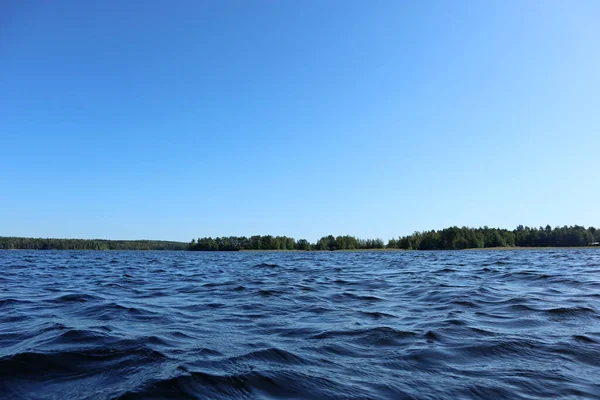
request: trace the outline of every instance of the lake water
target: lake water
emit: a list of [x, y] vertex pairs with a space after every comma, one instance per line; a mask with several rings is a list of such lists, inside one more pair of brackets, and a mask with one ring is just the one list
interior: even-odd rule
[[348, 399], [390, 398], [395, 399], [495, 399], [600, 398], [600, 250], [582, 250], [423, 252], [289, 252], [194, 253], [184, 252], [0, 251], [0, 399], [263, 398]]

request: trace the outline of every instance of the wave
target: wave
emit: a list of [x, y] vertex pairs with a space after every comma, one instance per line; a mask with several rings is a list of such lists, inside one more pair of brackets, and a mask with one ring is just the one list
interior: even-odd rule
[[137, 366], [167, 359], [164, 354], [134, 342], [130, 342], [116, 343], [112, 346], [85, 349], [70, 351], [46, 352], [24, 352], [0, 358], [0, 380], [7, 382], [16, 379], [32, 378], [36, 380], [40, 377], [56, 379], [62, 376], [87, 376], [113, 369], [123, 369], [128, 366]]
[[276, 363], [290, 365], [308, 364], [308, 361], [288, 351], [276, 348], [269, 348], [267, 349], [259, 350], [247, 353], [242, 355], [229, 358], [224, 362], [231, 362], [235, 363], [242, 362], [255, 362], [257, 361], [265, 363]]
[[361, 295], [350, 292], [342, 292], [344, 293], [334, 295], [332, 298], [339, 301], [356, 300], [368, 302], [376, 302], [383, 301], [383, 299], [379, 297], [372, 295]]
[[365, 345], [384, 346], [397, 345], [402, 341], [416, 336], [415, 332], [397, 330], [390, 327], [377, 327], [373, 328], [351, 330], [335, 331], [327, 331], [311, 336], [311, 339], [329, 339], [327, 340], [348, 338], [353, 342]]
[[254, 268], [265, 268], [269, 269], [274, 268], [280, 268], [280, 265], [277, 264], [261, 263], [259, 264], [254, 265]]
[[592, 316], [598, 316], [598, 312], [590, 307], [559, 307], [555, 308], [552, 308], [544, 311], [548, 314], [552, 316], [577, 317], [594, 315]]
[[79, 293], [71, 293], [73, 294], [68, 294], [57, 297], [51, 300], [51, 302], [58, 303], [82, 303], [94, 301], [102, 301], [103, 298], [87, 294]]
[[571, 250], [568, 258], [554, 257], [562, 250], [496, 253], [482, 252], [263, 253], [33, 252], [1, 253], [0, 263], [0, 373], [0, 398], [54, 399], [177, 398], [310, 398], [349, 399], [396, 398], [508, 398], [523, 399], [597, 397], [597, 371], [600, 366], [600, 303], [598, 269], [600, 252]]
[[544, 351], [547, 347], [544, 343], [532, 340], [522, 339], [520, 340], [497, 340], [487, 343], [483, 343], [472, 345], [454, 347], [454, 350], [461, 356], [473, 361], [482, 358], [490, 358], [495, 359], [509, 357], [525, 357], [527, 356], [534, 357], [536, 353]]
[[[304, 373], [281, 370], [275, 371], [267, 370], [235, 374], [222, 375], [206, 372], [192, 372], [166, 379], [148, 382], [118, 398], [122, 400], [139, 399], [187, 398], [194, 399], [208, 398], [221, 399], [274, 398], [310, 399], [319, 398], [335, 398], [349, 389], [348, 385], [341, 384], [321, 376], [315, 376]], [[366, 398], [371, 397], [368, 392], [355, 390], [357, 398]]]
[[10, 298], [6, 298], [8, 299], [1, 299], [0, 302], [0, 309], [23, 305], [29, 305], [34, 303], [31, 301], [20, 299]]
[[584, 343], [595, 344], [599, 343], [599, 341], [591, 338], [591, 337], [584, 335], [580, 334], [578, 335], [573, 335], [573, 339], [576, 341]]
[[360, 314], [367, 317], [374, 319], [391, 318], [397, 318], [396, 316], [387, 313], [375, 311], [359, 311]]

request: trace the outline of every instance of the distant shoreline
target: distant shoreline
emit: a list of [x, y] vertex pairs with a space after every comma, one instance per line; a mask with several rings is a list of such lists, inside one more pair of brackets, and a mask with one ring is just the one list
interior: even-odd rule
[[418, 232], [405, 236], [389, 239], [386, 244], [381, 238], [367, 239], [349, 235], [339, 236], [330, 235], [322, 237], [316, 242], [286, 236], [256, 235], [250, 237], [242, 236], [204, 237], [191, 240], [188, 249], [194, 251], [207, 251], [290, 250], [333, 251], [373, 250], [393, 249], [418, 250], [514, 249], [529, 248], [581, 248], [598, 246], [600, 239], [600, 229], [575, 225], [558, 227], [553, 228], [549, 225], [537, 228], [520, 225], [513, 230], [498, 228], [481, 227], [477, 228], [455, 226], [443, 229]]
[[513, 230], [484, 227], [476, 228], [455, 226], [443, 229], [418, 232], [405, 236], [390, 239], [386, 242], [380, 238], [368, 239], [347, 235], [341, 236], [327, 235], [314, 242], [286, 236], [265, 235], [208, 237], [193, 239], [188, 243], [184, 242], [157, 240], [66, 239], [52, 238], [0, 237], [0, 250], [22, 249], [29, 250], [136, 250], [213, 251], [392, 251], [433, 250], [437, 251], [452, 250], [531, 250], [576, 248], [581, 249], [600, 248], [600, 229], [575, 225], [551, 228], [550, 226], [535, 228], [520, 225]]
[[[573, 246], [567, 247], [553, 246], [551, 247], [499, 247], [477, 248], [472, 248], [452, 250], [410, 250], [395, 248], [371, 249], [351, 249], [329, 250], [259, 250], [247, 249], [236, 251], [230, 251], [233, 252], [271, 252], [294, 253], [319, 253], [342, 252], [423, 252], [428, 251], [432, 252], [451, 251], [509, 251], [513, 250], [517, 251], [526, 250], [566, 250], [570, 249], [574, 250], [583, 249], [600, 249], [600, 246]], [[222, 251], [212, 251], [213, 252], [224, 252]], [[211, 251], [203, 251], [211, 253]]]
[[187, 250], [175, 249], [0, 249], [0, 252], [7, 251], [34, 251], [38, 252], [57, 251], [85, 251], [118, 252], [123, 251], [127, 252], [146, 251], [166, 252], [171, 251], [191, 253], [337, 253], [360, 252], [406, 252], [410, 253], [415, 252], [441, 252], [448, 251], [453, 252], [476, 251], [525, 251], [529, 250], [533, 251], [548, 250], [582, 250], [593, 249], [600, 250], [600, 246], [576, 246], [564, 247], [555, 246], [553, 247], [499, 247], [477, 248], [458, 249], [452, 250], [445, 249], [431, 250], [408, 250], [396, 248], [370, 249], [351, 249], [329, 250], [281, 250], [275, 249], [257, 250], [253, 249], [235, 250], [205, 251], [196, 252]]
[[496, 250], [500, 250], [502, 251], [511, 250], [560, 250], [575, 249], [573, 250], [582, 249], [600, 249], [600, 246], [550, 246], [548, 247], [500, 247], [478, 248], [474, 248], [464, 249], [464, 251], [475, 251]]

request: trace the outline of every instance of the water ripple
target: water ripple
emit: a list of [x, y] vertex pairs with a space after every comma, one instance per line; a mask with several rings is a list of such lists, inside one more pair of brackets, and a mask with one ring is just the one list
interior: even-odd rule
[[3, 251], [0, 259], [0, 399], [81, 399], [248, 398], [349, 399], [400, 398], [407, 399], [504, 398], [509, 399], [600, 398], [600, 250], [560, 250], [432, 252], [289, 252], [195, 253], [179, 252], [105, 252]]

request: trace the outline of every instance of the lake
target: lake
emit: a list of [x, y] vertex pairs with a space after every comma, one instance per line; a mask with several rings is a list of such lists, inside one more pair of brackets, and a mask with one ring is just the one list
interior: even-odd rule
[[600, 398], [600, 250], [551, 250], [426, 252], [257, 252], [220, 253], [188, 252], [4, 251], [0, 253], [0, 398], [13, 399], [295, 398], [300, 399], [495, 399]]

